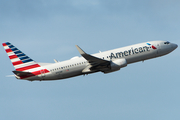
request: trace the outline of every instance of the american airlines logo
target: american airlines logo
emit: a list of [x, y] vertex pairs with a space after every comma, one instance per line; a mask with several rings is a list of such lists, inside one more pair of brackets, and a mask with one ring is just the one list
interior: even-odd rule
[[[154, 49], [158, 49], [156, 47], [152, 45], [152, 47]], [[147, 43], [147, 45], [151, 45], [150, 43]]]
[[[110, 57], [109, 55], [110, 59], [115, 58], [120, 58], [126, 56], [132, 55], [145, 52], [147, 51], [151, 51], [149, 50], [151, 47], [154, 49], [158, 49], [156, 47], [148, 43], [147, 44], [148, 46], [141, 47], [137, 48], [132, 48], [129, 50], [127, 50], [123, 52], [111, 53]], [[149, 46], [150, 46], [151, 46], [150, 48]]]

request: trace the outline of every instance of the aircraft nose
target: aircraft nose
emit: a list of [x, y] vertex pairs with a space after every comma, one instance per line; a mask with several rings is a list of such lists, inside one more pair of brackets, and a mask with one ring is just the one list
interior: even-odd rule
[[174, 50], [179, 46], [177, 44], [172, 43], [172, 47]]

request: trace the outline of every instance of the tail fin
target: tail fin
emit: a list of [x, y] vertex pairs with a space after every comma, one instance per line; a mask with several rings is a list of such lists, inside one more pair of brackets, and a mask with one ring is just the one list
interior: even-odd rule
[[16, 71], [20, 71], [29, 72], [35, 75], [41, 74], [41, 72], [39, 71], [43, 70], [46, 72], [44, 73], [49, 72], [48, 70], [44, 69], [38, 64], [33, 60], [18, 49], [10, 43], [8, 42], [2, 44], [11, 61], [16, 70]]
[[40, 67], [40, 65], [38, 64], [22, 52], [10, 43], [8, 42], [1, 44], [4, 46], [5, 50], [9, 57], [12, 63], [16, 70], [17, 71], [23, 71], [28, 70], [34, 68]]

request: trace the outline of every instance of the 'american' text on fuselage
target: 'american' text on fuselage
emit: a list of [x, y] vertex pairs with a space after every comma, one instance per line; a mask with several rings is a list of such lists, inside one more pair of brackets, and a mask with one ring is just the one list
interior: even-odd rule
[[130, 50], [127, 50], [123, 52], [111, 53], [110, 57], [111, 59], [116, 58], [121, 58], [122, 57], [131, 55], [140, 53], [148, 51], [150, 51], [149, 48], [151, 47], [145, 46], [144, 47], [134, 48], [136, 49], [131, 48]]

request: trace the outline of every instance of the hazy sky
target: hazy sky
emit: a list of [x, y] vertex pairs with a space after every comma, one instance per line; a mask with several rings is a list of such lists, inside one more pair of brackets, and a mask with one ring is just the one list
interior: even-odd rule
[[[69, 59], [75, 56], [80, 56], [75, 46], [77, 44], [85, 51], [90, 54], [112, 49], [143, 42], [155, 40], [166, 40], [180, 45], [180, 41], [179, 37], [180, 31], [180, 1], [176, 0], [124, 0], [45, 0], [0, 0], [0, 39], [1, 43], [6, 42], [10, 42], [37, 62], [54, 62], [53, 59], [61, 61]], [[91, 74], [85, 77], [81, 76], [64, 80], [41, 82], [31, 82], [23, 80], [18, 80], [13, 77], [4, 77], [7, 75], [12, 75], [13, 67], [3, 47], [0, 47], [1, 62], [0, 63], [1, 68], [0, 85], [0, 119], [3, 120], [90, 120], [117, 120], [121, 119], [126, 120], [179, 120], [180, 116], [180, 80], [179, 75], [180, 71], [179, 58], [180, 60], [179, 48], [170, 54], [162, 57], [129, 65], [117, 72], [107, 74], [99, 73]]]

